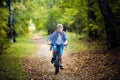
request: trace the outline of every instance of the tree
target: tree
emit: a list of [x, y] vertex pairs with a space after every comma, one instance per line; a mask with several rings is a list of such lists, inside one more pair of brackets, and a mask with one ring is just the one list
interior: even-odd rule
[[104, 18], [105, 24], [106, 33], [107, 37], [107, 43], [108, 49], [111, 49], [116, 47], [117, 45], [116, 33], [115, 28], [115, 24], [114, 26], [115, 22], [114, 23], [115, 20], [110, 7], [107, 1], [108, 0], [99, 0], [99, 4], [101, 12]]

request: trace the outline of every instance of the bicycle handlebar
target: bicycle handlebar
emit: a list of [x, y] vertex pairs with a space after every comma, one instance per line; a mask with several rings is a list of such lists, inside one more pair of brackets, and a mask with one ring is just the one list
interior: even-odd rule
[[[60, 44], [67, 48], [68, 44]], [[50, 50], [52, 50], [52, 45], [55, 45], [51, 43], [52, 44], [47, 44], [50, 45], [51, 45]]]

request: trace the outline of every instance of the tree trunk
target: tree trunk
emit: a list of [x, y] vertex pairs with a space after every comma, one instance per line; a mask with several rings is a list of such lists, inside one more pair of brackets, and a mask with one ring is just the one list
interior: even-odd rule
[[[91, 18], [94, 22], [96, 19], [95, 11], [90, 10], [89, 8], [93, 8], [94, 3], [95, 4], [94, 0], [88, 0], [88, 24], [92, 23], [90, 21], [92, 20], [90, 20]], [[89, 25], [88, 35], [90, 39], [95, 40], [95, 36], [93, 35], [96, 35], [92, 29], [91, 29], [93, 26], [90, 27]]]
[[[88, 11], [88, 18], [90, 18], [94, 20], [96, 19], [95, 11], [89, 10]], [[92, 8], [92, 7], [94, 4], [94, 0], [88, 0], [88, 7], [91, 8]]]
[[0, 7], [3, 7], [3, 3], [2, 0], [0, 0]]
[[117, 47], [117, 41], [116, 37], [115, 24], [114, 20], [115, 22], [115, 20], [112, 13], [111, 8], [110, 8], [108, 3], [107, 0], [99, 0], [99, 4], [101, 12], [104, 18], [105, 24], [106, 33], [107, 39], [107, 43], [108, 49], [111, 49]]

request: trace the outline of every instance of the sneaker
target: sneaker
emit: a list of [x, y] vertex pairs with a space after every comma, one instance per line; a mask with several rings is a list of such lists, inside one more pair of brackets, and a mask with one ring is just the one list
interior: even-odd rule
[[63, 65], [60, 65], [60, 69], [64, 69]]
[[51, 62], [53, 65], [55, 58], [52, 57]]

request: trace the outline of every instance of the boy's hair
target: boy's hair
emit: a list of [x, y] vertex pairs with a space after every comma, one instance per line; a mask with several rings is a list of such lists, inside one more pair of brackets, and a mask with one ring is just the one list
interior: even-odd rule
[[63, 29], [63, 25], [61, 24], [57, 24], [57, 27], [62, 27]]

